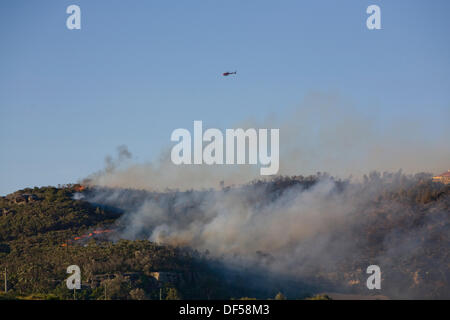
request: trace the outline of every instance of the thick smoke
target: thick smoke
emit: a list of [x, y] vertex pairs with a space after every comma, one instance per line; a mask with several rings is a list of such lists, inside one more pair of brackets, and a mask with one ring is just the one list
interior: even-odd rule
[[[383, 293], [396, 297], [449, 297], [448, 238], [449, 188], [436, 192], [430, 181], [431, 174], [415, 174], [421, 171], [439, 173], [448, 169], [450, 154], [446, 139], [450, 136], [449, 127], [413, 121], [404, 115], [397, 119], [375, 118], [376, 112], [364, 113], [339, 97], [313, 93], [295, 110], [284, 119], [271, 118], [258, 124], [249, 121], [234, 128], [280, 128], [280, 175], [310, 175], [319, 172], [332, 172], [340, 181], [323, 174], [318, 177], [283, 179], [241, 185], [258, 177], [259, 169], [254, 166], [218, 166], [196, 165], [175, 166], [171, 163], [168, 151], [163, 152], [159, 162], [122, 166], [121, 162], [131, 156], [123, 147], [116, 160], [109, 158], [106, 169], [91, 176], [84, 183], [94, 186], [86, 199], [94, 203], [116, 207], [125, 212], [120, 221], [120, 237], [130, 239], [146, 239], [160, 243], [194, 248], [232, 265], [260, 267], [271, 272], [314, 281], [325, 280], [335, 284], [340, 291], [367, 292], [365, 268], [372, 264], [380, 265], [383, 272]], [[398, 173], [372, 174], [368, 178], [363, 175], [374, 170]], [[433, 192], [433, 201], [425, 200], [431, 196], [427, 193]]]
[[[374, 170], [395, 172], [401, 169], [406, 173], [429, 172], [437, 174], [449, 170], [450, 148], [446, 148], [450, 134], [450, 127], [442, 119], [449, 118], [448, 110], [440, 114], [434, 114], [432, 119], [419, 119], [419, 115], [411, 113], [404, 113], [397, 117], [386, 118], [380, 115], [376, 107], [359, 107], [337, 95], [315, 93], [307, 95], [300, 105], [293, 110], [277, 113], [283, 115], [279, 118], [271, 117], [262, 122], [248, 121], [230, 126], [230, 128], [280, 128], [280, 175], [313, 174], [320, 172], [329, 172], [336, 176], [344, 179], [349, 177], [360, 178], [365, 174]], [[159, 161], [151, 163], [136, 163], [129, 165], [118, 165], [131, 156], [123, 146], [116, 159], [107, 158], [106, 169], [88, 177], [92, 185], [153, 190], [177, 189], [182, 190], [205, 188], [218, 188], [222, 181], [226, 186], [245, 183], [259, 177], [259, 167], [248, 165], [187, 165], [175, 166], [170, 159], [170, 134], [167, 135], [168, 147], [161, 153]], [[186, 128], [192, 130], [192, 121], [186, 123]], [[212, 125], [205, 122], [205, 126]]]
[[273, 273], [309, 281], [331, 281], [341, 291], [369, 292], [365, 286], [365, 268], [372, 264], [380, 265], [384, 273], [384, 293], [396, 297], [429, 297], [435, 291], [423, 289], [427, 283], [434, 284], [442, 280], [448, 289], [448, 281], [439, 274], [449, 273], [445, 261], [445, 253], [448, 248], [448, 224], [449, 196], [438, 202], [422, 205], [392, 196], [409, 190], [429, 179], [429, 175], [405, 176], [400, 173], [381, 176], [374, 173], [362, 183], [351, 183], [347, 181], [336, 181], [326, 176], [315, 178], [278, 179], [267, 183], [258, 183], [221, 190], [160, 193], [114, 189], [97, 189], [87, 198], [92, 202], [121, 208], [125, 213], [120, 221], [121, 231], [119, 237], [129, 239], [147, 239], [158, 243], [194, 248], [235, 266], [251, 266], [265, 269]]

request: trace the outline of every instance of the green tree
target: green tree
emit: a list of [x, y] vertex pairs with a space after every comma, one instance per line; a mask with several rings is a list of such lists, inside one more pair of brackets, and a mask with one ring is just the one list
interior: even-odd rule
[[280, 292], [279, 291], [275, 297], [275, 300], [287, 300], [286, 296], [282, 293]]
[[175, 288], [169, 288], [167, 291], [166, 300], [181, 300], [181, 297], [177, 289]]
[[131, 290], [129, 294], [131, 299], [134, 300], [148, 300], [148, 298], [144, 290], [140, 288], [136, 288], [136, 289]]

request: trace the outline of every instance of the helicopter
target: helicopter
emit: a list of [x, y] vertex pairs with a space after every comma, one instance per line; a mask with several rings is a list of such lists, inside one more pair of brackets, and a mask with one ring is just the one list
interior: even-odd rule
[[237, 74], [237, 71], [233, 72], [226, 72], [221, 75], [226, 76], [232, 75], [235, 74], [233, 75]]

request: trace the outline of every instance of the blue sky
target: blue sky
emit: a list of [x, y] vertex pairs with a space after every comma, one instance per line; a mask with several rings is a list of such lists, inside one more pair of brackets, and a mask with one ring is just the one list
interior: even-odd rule
[[[270, 114], [282, 114], [299, 103], [309, 91], [337, 92], [363, 105], [376, 105], [378, 114], [389, 119], [403, 114], [430, 121], [430, 130], [449, 121], [441, 118], [450, 110], [450, 1], [363, 1], [297, 1], [238, 0], [216, 1], [197, 0], [189, 1], [86, 1], [66, 0], [41, 1], [3, 0], [0, 4], [0, 193], [5, 194], [20, 188], [74, 182], [103, 167], [105, 155], [113, 153], [117, 146], [125, 144], [133, 154], [135, 161], [149, 161], [158, 156], [161, 149], [169, 145], [171, 132], [178, 127], [191, 128], [193, 120], [201, 120], [211, 127], [229, 127], [246, 118], [263, 118]], [[381, 5], [382, 30], [369, 31], [366, 27], [366, 7], [371, 4]], [[81, 6], [82, 30], [66, 29], [66, 7], [72, 4]], [[223, 78], [221, 72], [236, 70], [237, 78]]]

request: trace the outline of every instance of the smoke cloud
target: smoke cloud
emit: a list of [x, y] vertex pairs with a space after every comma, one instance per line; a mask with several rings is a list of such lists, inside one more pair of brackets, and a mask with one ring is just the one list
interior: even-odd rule
[[159, 162], [122, 166], [122, 162], [132, 155], [122, 146], [116, 159], [108, 158], [106, 169], [89, 177], [84, 183], [94, 186], [86, 199], [90, 202], [119, 208], [125, 212], [121, 219], [119, 237], [129, 239], [146, 239], [162, 244], [190, 247], [204, 252], [231, 265], [260, 267], [271, 272], [314, 281], [325, 280], [335, 284], [341, 291], [367, 292], [365, 268], [372, 264], [380, 265], [383, 275], [383, 293], [393, 297], [448, 297], [448, 265], [447, 261], [450, 199], [447, 187], [431, 184], [431, 174], [421, 174], [417, 172], [439, 173], [448, 169], [450, 152], [445, 140], [450, 134], [448, 126], [430, 128], [429, 122], [421, 123], [404, 116], [400, 119], [380, 119], [369, 113], [364, 113], [340, 97], [321, 94], [310, 94], [301, 105], [284, 119], [269, 118], [262, 125], [249, 121], [235, 127], [250, 128], [280, 128], [280, 174], [285, 175], [310, 175], [319, 172], [332, 172], [336, 178], [321, 173], [317, 176], [281, 178], [244, 184], [258, 177], [259, 168], [247, 165], [231, 166], [186, 165], [176, 166], [171, 163], [168, 149], [163, 152]]
[[395, 297], [430, 297], [433, 293], [442, 298], [443, 292], [434, 290], [427, 291], [423, 288], [447, 281], [442, 275], [448, 273], [445, 255], [448, 244], [448, 214], [450, 199], [447, 192], [438, 202], [434, 201], [427, 205], [418, 204], [415, 197], [422, 199], [431, 185], [427, 185], [422, 194], [403, 199], [401, 194], [415, 194], [417, 186], [429, 180], [430, 176], [425, 174], [408, 177], [399, 172], [395, 174], [373, 174], [360, 184], [347, 181], [337, 181], [327, 176], [287, 178], [220, 190], [156, 193], [142, 191], [104, 188], [96, 189], [87, 197], [90, 202], [121, 208], [125, 212], [120, 221], [119, 238], [133, 239], [147, 239], [156, 243], [193, 248], [233, 266], [262, 268], [273, 273], [309, 281], [331, 281], [341, 291], [367, 292], [365, 268], [372, 264], [379, 265], [383, 271], [385, 285], [382, 293]]
[[[252, 120], [237, 124], [234, 128], [280, 128], [280, 175], [313, 174], [317, 172], [331, 172], [335, 177], [346, 178], [352, 176], [357, 179], [374, 170], [394, 172], [401, 169], [406, 173], [429, 172], [437, 174], [449, 170], [450, 148], [446, 148], [450, 134], [450, 127], [433, 119], [424, 119], [418, 120], [418, 116], [403, 114], [397, 118], [384, 118], [377, 114], [376, 107], [369, 113], [367, 108], [357, 108], [354, 104], [337, 95], [318, 93], [310, 93], [296, 109], [287, 112], [279, 118], [270, 117], [261, 123]], [[85, 182], [89, 181], [92, 185], [153, 190], [177, 189], [182, 190], [205, 188], [218, 188], [222, 181], [225, 185], [241, 184], [260, 177], [258, 166], [248, 165], [173, 165], [170, 159], [169, 136], [168, 147], [162, 151], [158, 161], [151, 163], [136, 163], [125, 166], [120, 164], [131, 157], [125, 146], [121, 146], [116, 158], [108, 157], [106, 161], [106, 169], [90, 176]], [[450, 117], [448, 113], [436, 117]], [[190, 128], [193, 123], [187, 123], [185, 127]]]

